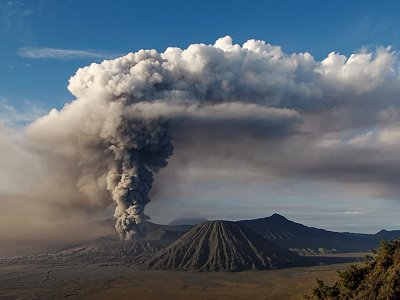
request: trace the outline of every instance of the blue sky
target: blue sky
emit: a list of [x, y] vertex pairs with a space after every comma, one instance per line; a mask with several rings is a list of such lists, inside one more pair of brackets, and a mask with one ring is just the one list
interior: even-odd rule
[[220, 36], [231, 35], [236, 43], [241, 43], [251, 38], [264, 40], [272, 44], [281, 45], [286, 53], [307, 51], [319, 59], [324, 58], [331, 51], [349, 54], [363, 46], [391, 45], [397, 50], [399, 46], [400, 22], [398, 17], [400, 10], [400, 3], [396, 1], [221, 1], [121, 1], [80, 1], [76, 0], [56, 1], [43, 0], [33, 1], [1, 0], [0, 5], [1, 28], [0, 33], [1, 44], [0, 49], [0, 98], [17, 107], [29, 101], [44, 109], [52, 107], [60, 107], [71, 98], [66, 88], [67, 81], [77, 68], [102, 59], [89, 54], [85, 58], [78, 55], [71, 57], [60, 55], [56, 58], [40, 58], [22, 57], [20, 49], [26, 47], [92, 51], [98, 51], [106, 57], [148, 48], [163, 50], [169, 46], [185, 47], [192, 43], [212, 43]]
[[[60, 108], [74, 97], [67, 91], [67, 82], [79, 67], [141, 49], [153, 48], [162, 51], [170, 45], [185, 48], [192, 43], [213, 44], [217, 38], [228, 35], [240, 44], [251, 38], [263, 40], [271, 44], [280, 45], [286, 53], [309, 51], [319, 61], [333, 51], [348, 55], [364, 47], [391, 46], [397, 51], [400, 47], [400, 1], [394, 1], [186, 1], [114, 1], [72, 0], [58, 1], [42, 0], [32, 1], [0, 0], [0, 111], [0, 116], [12, 123], [26, 123], [53, 107]], [[300, 181], [299, 188], [288, 192], [286, 188], [282, 195], [270, 194], [284, 204], [278, 207], [269, 204], [263, 210], [266, 190], [277, 188], [269, 185], [254, 186], [253, 201], [245, 213], [239, 206], [231, 206], [229, 195], [212, 188], [210, 193], [202, 195], [200, 186], [196, 199], [185, 208], [186, 198], [176, 202], [169, 208], [168, 219], [183, 206], [182, 213], [196, 210], [217, 218], [211, 210], [205, 211], [204, 207], [216, 206], [224, 213], [223, 217], [235, 219], [255, 217], [271, 214], [277, 211], [311, 225], [340, 230], [373, 231], [382, 227], [389, 228], [397, 215], [387, 213], [390, 209], [398, 206], [384, 200], [368, 199], [362, 204], [364, 211], [358, 212], [359, 203], [348, 203], [346, 194], [332, 194], [328, 196], [319, 188], [309, 189], [309, 186]], [[156, 216], [156, 221], [167, 222], [167, 218], [157, 218], [157, 213], [165, 209], [161, 202], [156, 202], [149, 208]], [[378, 225], [370, 228], [365, 227], [365, 217], [370, 211], [374, 212]], [[318, 210], [321, 217], [316, 219], [312, 216]], [[350, 224], [350, 218], [358, 222]], [[339, 219], [338, 214], [345, 214]]]

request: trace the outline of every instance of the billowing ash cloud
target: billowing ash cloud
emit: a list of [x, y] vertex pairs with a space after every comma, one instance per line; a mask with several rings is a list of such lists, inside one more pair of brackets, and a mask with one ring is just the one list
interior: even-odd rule
[[117, 205], [114, 216], [117, 218], [116, 229], [122, 239], [131, 239], [134, 233], [142, 231], [140, 227], [142, 221], [145, 217], [144, 210], [145, 206], [150, 202], [149, 195], [152, 186], [153, 178], [153, 173], [162, 167], [166, 167], [168, 157], [172, 154], [173, 148], [168, 130], [161, 120], [151, 121], [143, 121], [139, 119], [122, 120], [122, 122], [116, 130], [117, 134], [110, 140], [111, 144], [108, 148], [112, 153], [115, 161], [112, 164], [107, 176], [107, 189], [111, 191], [112, 197]]
[[[52, 178], [52, 190], [58, 190], [57, 197], [67, 198], [69, 202], [90, 208], [107, 206], [111, 197], [115, 203], [116, 229], [122, 239], [130, 239], [136, 234], [143, 234], [142, 221], [147, 218], [144, 212], [152, 186], [154, 173], [166, 166], [173, 152], [191, 153], [190, 148], [206, 156], [218, 154], [220, 144], [236, 146], [236, 157], [248, 162], [261, 157], [262, 163], [255, 163], [269, 172], [284, 174], [292, 167], [283, 167], [298, 156], [305, 161], [311, 159], [307, 149], [321, 138], [339, 131], [354, 130], [362, 126], [374, 126], [383, 122], [379, 112], [390, 107], [394, 112], [398, 109], [396, 100], [399, 93], [398, 57], [389, 49], [378, 49], [373, 52], [361, 52], [348, 57], [332, 52], [324, 61], [316, 61], [309, 53], [285, 54], [280, 48], [261, 41], [249, 40], [241, 46], [232, 43], [231, 37], [223, 37], [213, 45], [193, 44], [186, 49], [168, 48], [163, 54], [153, 50], [141, 50], [123, 57], [82, 68], [70, 79], [68, 89], [77, 98], [59, 111], [54, 109], [47, 115], [33, 122], [27, 129], [29, 147], [46, 159]], [[309, 171], [296, 161], [293, 165], [296, 174]], [[287, 153], [292, 145], [301, 145], [297, 154]], [[384, 96], [384, 100], [377, 102], [377, 96]], [[63, 194], [66, 186], [74, 186]], [[357, 110], [362, 111], [362, 116], [355, 114]], [[281, 167], [273, 167], [280, 161]]]

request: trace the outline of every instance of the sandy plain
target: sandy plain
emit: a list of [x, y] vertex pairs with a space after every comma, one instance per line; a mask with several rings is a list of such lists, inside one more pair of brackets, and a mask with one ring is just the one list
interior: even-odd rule
[[314, 286], [317, 277], [330, 282], [335, 280], [338, 270], [343, 270], [349, 263], [308, 267], [289, 268], [285, 269], [231, 273], [222, 272], [218, 273], [196, 272], [158, 271], [141, 270], [134, 266], [123, 264], [92, 264], [88, 265], [60, 264], [56, 265], [30, 264], [0, 264], [0, 299], [94, 299], [188, 299], [192, 300], [201, 299], [279, 299], [285, 300], [296, 299], [301, 299], [304, 294], [309, 293]]

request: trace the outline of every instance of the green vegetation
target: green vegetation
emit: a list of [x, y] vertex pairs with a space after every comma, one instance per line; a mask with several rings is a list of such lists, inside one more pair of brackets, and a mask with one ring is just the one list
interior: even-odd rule
[[400, 240], [396, 240], [388, 242], [382, 241], [379, 249], [375, 258], [367, 257], [365, 264], [360, 266], [352, 265], [343, 271], [339, 271], [339, 279], [331, 286], [317, 278], [317, 285], [313, 290], [312, 296], [306, 296], [305, 299], [316, 299], [320, 300], [324, 299], [335, 300], [354, 299], [367, 300], [400, 299]]

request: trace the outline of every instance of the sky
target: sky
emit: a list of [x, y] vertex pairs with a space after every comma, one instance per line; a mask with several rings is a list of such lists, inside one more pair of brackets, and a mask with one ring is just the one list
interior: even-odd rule
[[[400, 31], [398, 16], [400, 4], [396, 1], [307, 1], [152, 1], [151, 4], [141, 1], [67, 1], [57, 2], [45, 0], [37, 1], [9, 1], [1, 0], [0, 5], [2, 22], [1, 27], [0, 66], [3, 71], [0, 75], [0, 96], [6, 101], [17, 107], [27, 102], [32, 103], [46, 110], [52, 107], [60, 107], [72, 98], [66, 87], [66, 83], [78, 68], [102, 60], [102, 55], [111, 57], [142, 49], [152, 49], [163, 50], [170, 46], [185, 47], [192, 43], [213, 43], [217, 38], [227, 35], [231, 35], [238, 44], [252, 38], [264, 40], [271, 44], [280, 45], [287, 53], [308, 51], [318, 58], [323, 58], [333, 50], [347, 55], [362, 46], [391, 45], [397, 49], [400, 43], [398, 38]], [[54, 58], [50, 58], [55, 54], [50, 51], [41, 58], [32, 58], [24, 48], [41, 49], [45, 48], [84, 51], [89, 53], [59, 54]], [[98, 57], [90, 52], [100, 52]]]
[[[243, 45], [247, 40], [254, 39], [278, 46], [288, 57], [293, 53], [310, 53], [316, 62], [322, 62], [332, 51], [349, 57], [353, 53], [373, 53], [372, 58], [380, 57], [380, 49], [385, 49], [390, 55], [388, 63], [397, 75], [397, 52], [400, 47], [400, 3], [396, 1], [154, 1], [48, 1], [0, 1], [0, 118], [7, 129], [17, 135], [34, 120], [45, 115], [53, 108], [59, 109], [81, 95], [83, 88], [74, 86], [68, 90], [68, 80], [82, 67], [143, 49], [154, 49], [161, 53], [171, 46], [185, 49], [192, 44], [202, 43], [213, 45], [217, 39], [229, 35], [235, 44]], [[391, 88], [392, 80], [388, 79], [367, 90], [361, 85], [385, 77], [371, 64], [366, 72], [376, 74], [363, 77], [355, 97], [373, 99], [380, 104], [347, 107], [343, 113], [331, 110], [315, 111], [306, 107], [285, 105], [276, 107], [306, 114], [305, 125], [319, 125], [317, 137], [306, 142], [341, 147], [325, 149], [326, 156], [321, 155], [320, 169], [315, 166], [318, 162], [307, 156], [308, 147], [291, 137], [289, 142], [268, 149], [273, 157], [266, 168], [273, 171], [263, 172], [263, 166], [241, 155], [232, 154], [233, 160], [226, 159], [226, 152], [221, 156], [215, 155], [220, 148], [207, 146], [205, 137], [198, 149], [194, 146], [186, 151], [175, 148], [176, 155], [171, 158], [170, 165], [155, 175], [155, 189], [152, 193], [153, 200], [146, 208], [153, 221], [164, 223], [182, 215], [195, 213], [211, 219], [227, 219], [234, 220], [267, 216], [277, 212], [291, 219], [311, 226], [340, 231], [375, 232], [381, 229], [400, 229], [397, 220], [399, 205], [398, 190], [394, 188], [398, 162], [392, 148], [386, 152], [378, 152], [384, 148], [383, 142], [390, 135], [390, 148], [397, 139], [397, 91], [385, 93], [385, 83]], [[361, 158], [346, 143], [359, 143], [362, 138], [368, 142]], [[381, 115], [390, 113], [389, 121], [373, 123], [363, 119], [375, 118], [371, 111], [379, 111]], [[112, 217], [113, 207], [96, 212], [98, 217]], [[310, 167], [299, 166], [299, 160], [290, 163], [295, 155], [310, 163]], [[178, 145], [187, 139], [184, 133], [179, 132]], [[240, 145], [231, 144], [247, 153], [255, 152]], [[350, 98], [351, 93], [344, 92], [337, 97]], [[335, 166], [327, 165], [326, 160], [339, 161]], [[302, 74], [296, 73], [300, 81], [309, 81]], [[37, 137], [40, 124], [31, 129]], [[357, 69], [350, 81], [364, 71]], [[330, 90], [333, 94], [336, 86], [330, 80]], [[3, 198], [11, 193], [3, 188]], [[347, 86], [337, 78], [337, 85]], [[3, 172], [11, 168], [2, 164]], [[376, 164], [364, 163], [371, 160]]]

